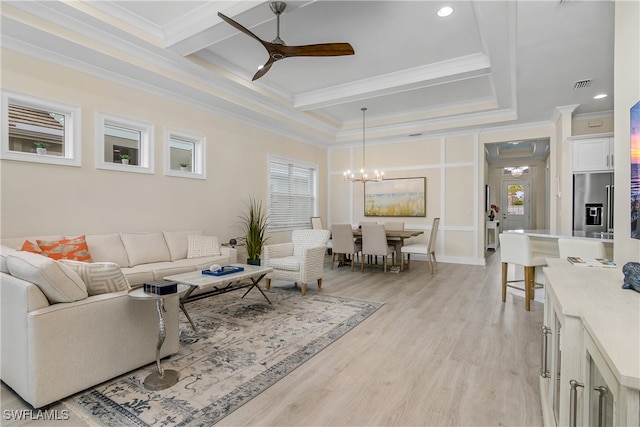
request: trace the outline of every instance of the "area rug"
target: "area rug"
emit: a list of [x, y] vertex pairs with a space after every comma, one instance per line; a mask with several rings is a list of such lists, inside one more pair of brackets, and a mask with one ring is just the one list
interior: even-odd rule
[[119, 377], [66, 399], [63, 404], [89, 422], [104, 426], [211, 426], [272, 385], [363, 321], [381, 307], [381, 303], [310, 293], [303, 297], [297, 288], [273, 288], [265, 292], [273, 304], [270, 304], [255, 290], [244, 298], [239, 291], [196, 301], [186, 306], [199, 331], [194, 332], [184, 315], [180, 312], [180, 349], [178, 354], [162, 361], [163, 368], [179, 370], [179, 382], [171, 388], [160, 391], [148, 391], [143, 388], [144, 377], [156, 369], [155, 363]]

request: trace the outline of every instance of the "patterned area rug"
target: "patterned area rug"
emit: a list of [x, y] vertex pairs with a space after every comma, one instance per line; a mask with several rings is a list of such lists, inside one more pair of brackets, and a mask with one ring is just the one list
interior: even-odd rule
[[156, 369], [155, 363], [104, 383], [94, 388], [77, 394], [65, 400], [65, 405], [88, 421], [107, 426], [211, 426], [272, 385], [360, 323], [383, 305], [379, 303], [311, 293], [302, 298], [298, 288], [273, 288], [265, 292], [271, 301], [271, 306], [255, 289], [243, 299], [238, 291], [189, 303], [186, 308], [199, 330], [195, 333], [182, 313], [180, 315], [180, 350], [178, 354], [162, 361], [163, 368], [179, 370], [179, 382], [171, 388], [160, 391], [146, 391], [142, 385], [145, 377]]

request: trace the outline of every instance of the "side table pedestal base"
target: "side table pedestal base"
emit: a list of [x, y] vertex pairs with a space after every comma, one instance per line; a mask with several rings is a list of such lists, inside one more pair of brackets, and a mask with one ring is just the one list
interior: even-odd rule
[[143, 384], [146, 390], [154, 391], [163, 390], [173, 386], [178, 382], [179, 372], [175, 370], [165, 369], [164, 368], [162, 377], [159, 372], [154, 372], [148, 375], [145, 379]]

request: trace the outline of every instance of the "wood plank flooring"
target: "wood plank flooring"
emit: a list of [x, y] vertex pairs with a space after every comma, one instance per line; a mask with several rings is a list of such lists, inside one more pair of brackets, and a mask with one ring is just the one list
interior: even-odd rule
[[[330, 257], [326, 257], [322, 293], [385, 302], [384, 306], [368, 319], [290, 374], [221, 421], [222, 426], [542, 426], [538, 380], [540, 357], [540, 331], [544, 305], [532, 301], [532, 311], [525, 312], [523, 298], [509, 294], [504, 305], [500, 297], [500, 253], [489, 252], [487, 267], [439, 263], [439, 271], [431, 276], [427, 262], [412, 262], [411, 269], [398, 274], [382, 272], [382, 267], [351, 272], [348, 267], [329, 269]], [[2, 389], [2, 409], [29, 408], [3, 384]], [[82, 420], [73, 416], [71, 421], [61, 425], [88, 425]], [[44, 425], [40, 422], [6, 424], [1, 425]], [[308, 292], [318, 292], [316, 284], [310, 284]], [[273, 281], [272, 286], [284, 286], [282, 282]], [[61, 409], [59, 404], [50, 409]]]

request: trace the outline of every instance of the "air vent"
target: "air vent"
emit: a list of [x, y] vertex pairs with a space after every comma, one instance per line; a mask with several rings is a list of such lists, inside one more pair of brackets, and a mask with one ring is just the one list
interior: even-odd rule
[[580, 89], [589, 87], [591, 83], [591, 79], [586, 79], [584, 80], [576, 81], [573, 86], [573, 89]]

